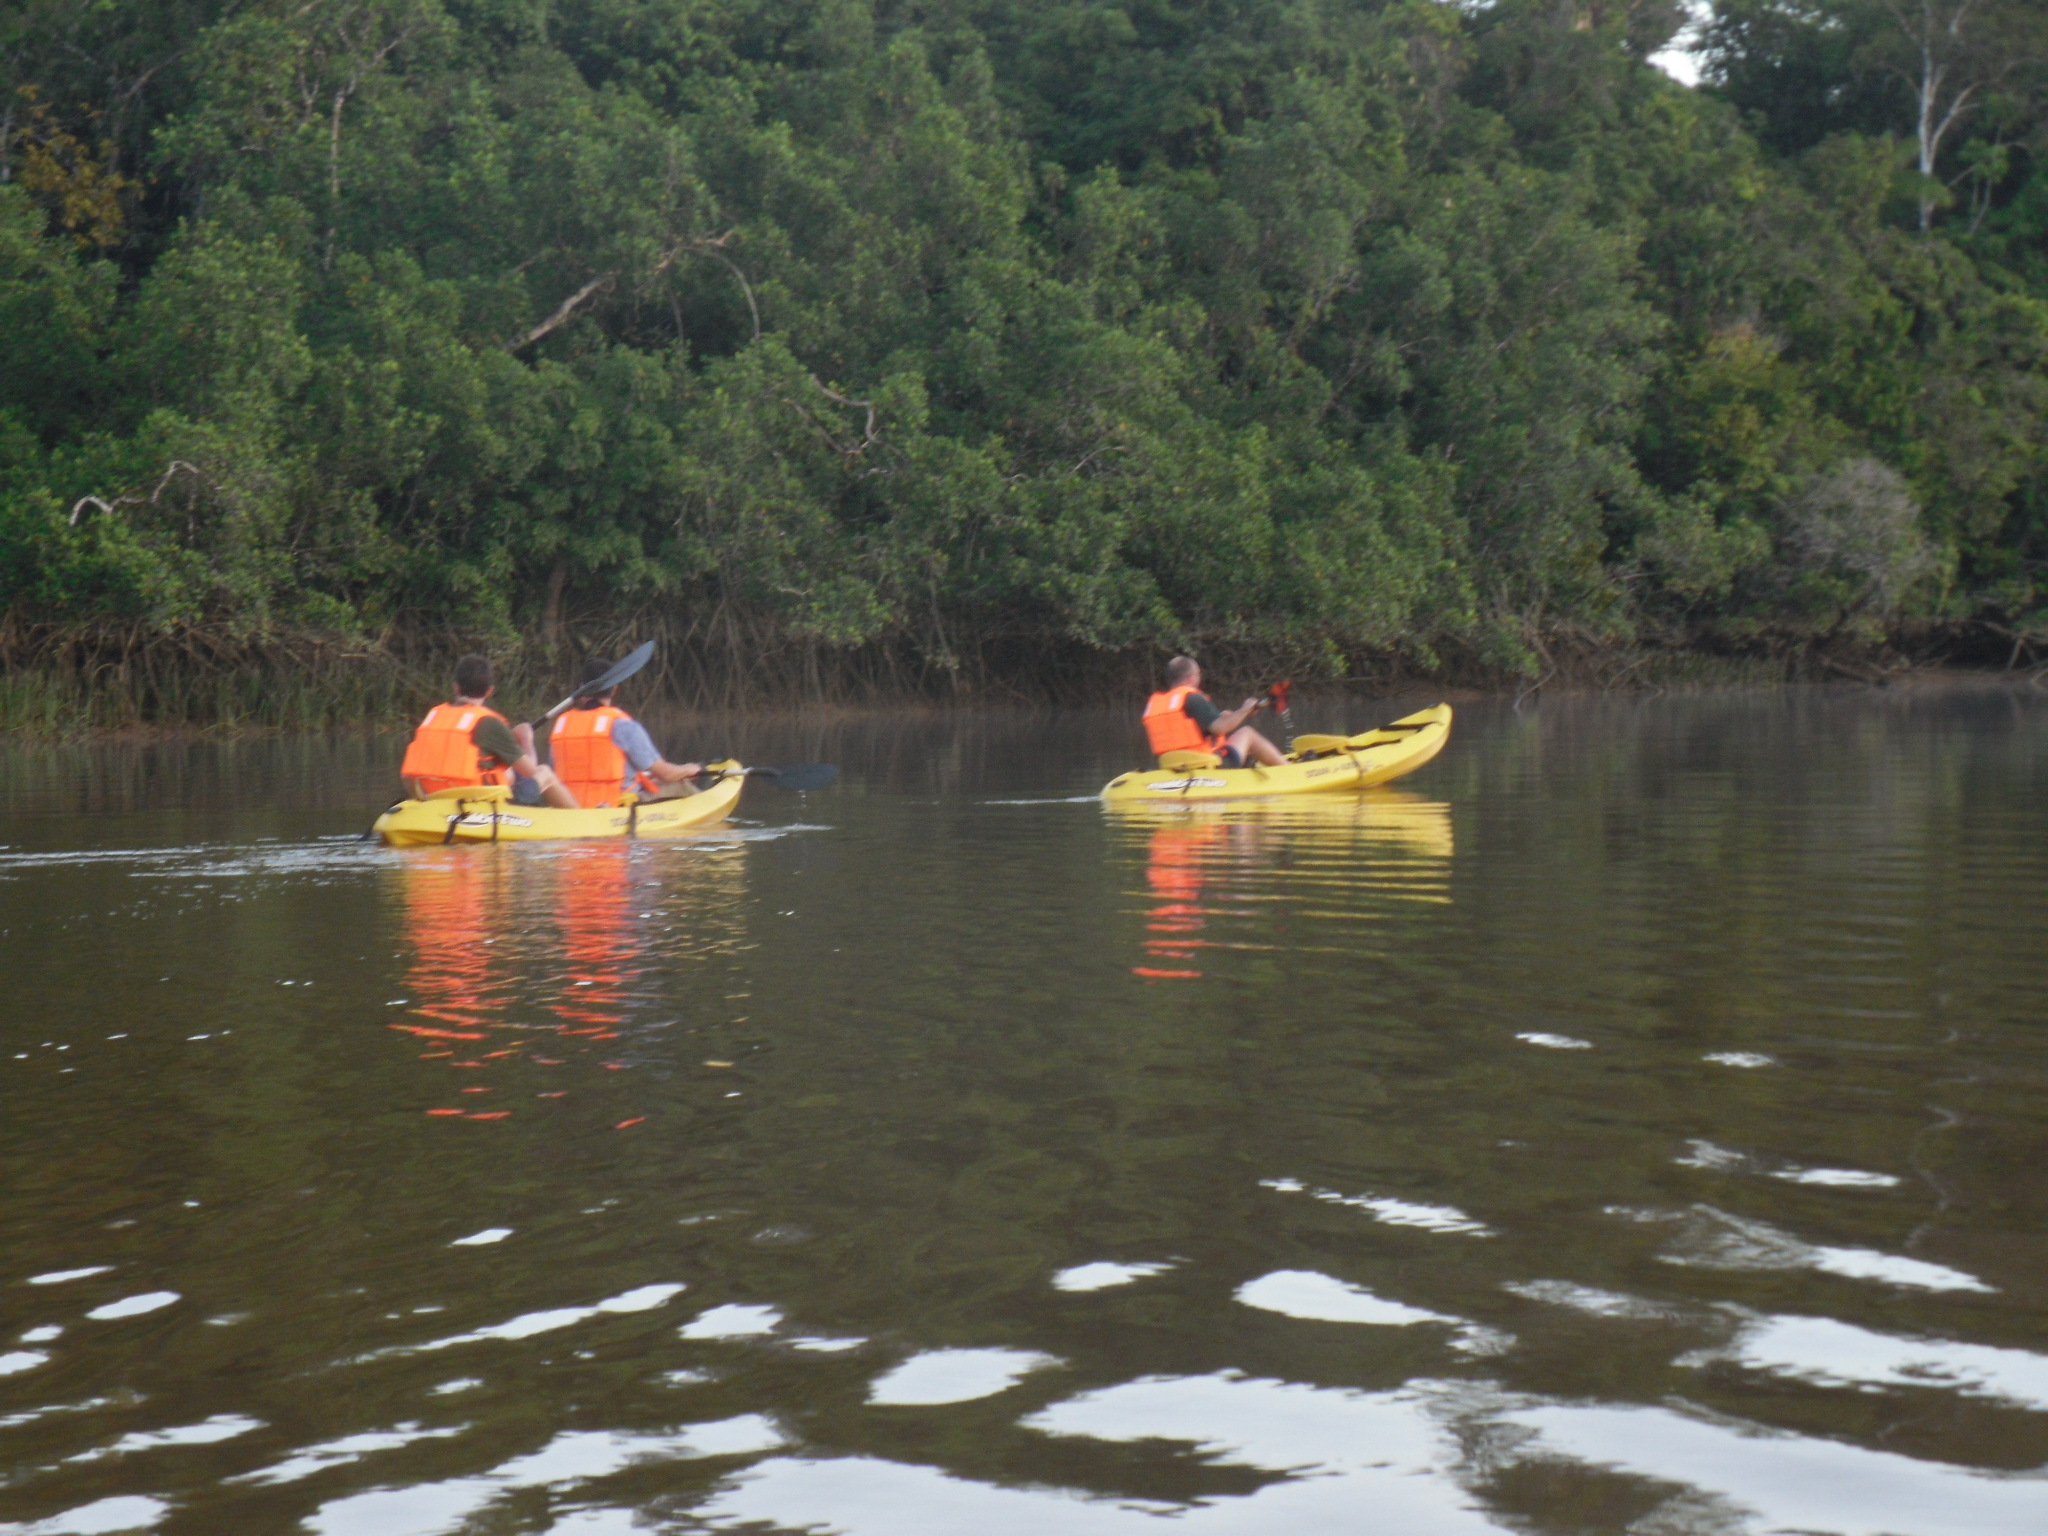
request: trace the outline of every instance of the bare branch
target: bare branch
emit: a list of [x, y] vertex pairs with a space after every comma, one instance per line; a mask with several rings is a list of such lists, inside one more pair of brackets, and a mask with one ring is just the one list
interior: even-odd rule
[[669, 247], [648, 274], [638, 291], [645, 292], [659, 276], [673, 264], [686, 247], [682, 242]]
[[863, 409], [866, 413], [863, 440], [861, 447], [850, 451], [857, 453], [874, 444], [878, 439], [876, 428], [876, 410], [873, 401], [849, 398], [825, 385], [812, 373], [809, 380], [828, 399], [844, 407]]
[[173, 479], [181, 471], [186, 472], [210, 487], [214, 484], [206, 474], [196, 466], [186, 461], [173, 459], [168, 464], [155, 487], [147, 497], [131, 494], [118, 495], [110, 501], [94, 495], [83, 496], [75, 502], [68, 519], [68, 526], [77, 526], [82, 513], [87, 506], [95, 507], [103, 514], [109, 514], [122, 505], [156, 504]]
[[549, 316], [522, 336], [507, 343], [507, 350], [514, 352], [520, 351], [551, 333], [569, 320], [580, 305], [600, 289], [612, 283], [614, 273], [604, 273], [591, 280], [571, 295]]
[[858, 451], [842, 443], [823, 422], [800, 402], [784, 395], [781, 400], [816, 432], [824, 442], [833, 452], [850, 457]]
[[723, 241], [723, 237], [717, 242], [700, 242], [696, 247], [699, 251], [724, 265], [738, 281], [749, 308], [752, 324], [753, 340], [759, 340], [762, 334], [760, 311], [750, 284], [741, 269], [717, 248]]
[[336, 89], [332, 103], [329, 136], [328, 222], [325, 240], [324, 266], [331, 267], [336, 242], [340, 195], [340, 150], [343, 112], [346, 104], [358, 90], [369, 73], [379, 68], [393, 52], [417, 34], [423, 24], [416, 20], [387, 41], [366, 59], [360, 59], [347, 84]]
[[155, 504], [176, 473], [181, 470], [190, 473], [196, 478], [209, 485], [213, 484], [208, 476], [196, 466], [186, 461], [173, 459], [167, 466], [157, 485], [148, 498], [149, 503]]
[[864, 410], [866, 414], [862, 438], [858, 443], [844, 443], [811, 411], [798, 401], [785, 396], [783, 400], [819, 434], [833, 451], [849, 459], [857, 459], [880, 440], [876, 425], [876, 410], [873, 401], [849, 398], [823, 384], [814, 374], [809, 374], [809, 381], [826, 399], [844, 407]]
[[694, 236], [679, 240], [668, 248], [646, 276], [638, 291], [645, 291], [685, 253], [707, 256], [723, 265], [738, 282], [750, 312], [753, 339], [758, 340], [763, 333], [760, 311], [752, 287], [745, 274], [724, 252], [728, 245], [737, 239], [740, 230], [734, 226], [715, 236]]
[[1937, 153], [1941, 143], [1958, 118], [1967, 108], [1978, 87], [1974, 84], [1961, 90], [1956, 94], [1948, 111], [1932, 131], [1932, 144]]

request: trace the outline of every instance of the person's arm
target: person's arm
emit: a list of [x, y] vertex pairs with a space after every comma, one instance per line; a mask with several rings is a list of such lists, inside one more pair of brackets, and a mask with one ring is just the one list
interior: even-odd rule
[[664, 783], [673, 783], [701, 776], [703, 769], [700, 763], [673, 764], [662, 757], [645, 728], [636, 720], [629, 719], [615, 724], [612, 734], [613, 743], [623, 752], [634, 771]]
[[1226, 737], [1239, 728], [1263, 702], [1257, 698], [1249, 699], [1237, 710], [1225, 713], [1219, 710], [1213, 702], [1201, 696], [1191, 694], [1183, 701], [1183, 709], [1199, 730], [1209, 735]]
[[1227, 735], [1249, 720], [1266, 701], [1262, 698], [1249, 698], [1228, 714], [1214, 706], [1208, 699], [1189, 693], [1182, 705], [1194, 727], [1211, 735]]
[[1255, 696], [1246, 700], [1238, 709], [1225, 713], [1218, 713], [1204, 729], [1221, 736], [1228, 736], [1245, 724], [1264, 702], [1262, 698]]
[[496, 718], [485, 717], [472, 729], [471, 740], [480, 753], [512, 769], [518, 774], [538, 782], [546, 803], [561, 808], [576, 808], [579, 802], [547, 765], [539, 764], [530, 746], [509, 726]]
[[480, 719], [471, 732], [471, 740], [481, 754], [530, 778], [538, 778], [538, 765], [532, 753], [519, 740], [510, 726], [495, 718], [487, 716]]

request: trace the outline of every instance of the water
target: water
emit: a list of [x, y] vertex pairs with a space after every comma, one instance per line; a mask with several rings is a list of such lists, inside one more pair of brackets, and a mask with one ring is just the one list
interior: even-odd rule
[[1, 757], [0, 1532], [306, 1533], [839, 1531], [861, 1536], [1186, 1533], [2034, 1533], [2048, 1527], [2048, 1075], [2048, 696], [1980, 687], [1469, 706], [1440, 761], [1392, 791], [1237, 811], [1108, 814], [1088, 797], [1134, 754], [1130, 722], [1106, 715], [731, 723], [675, 750], [844, 762], [843, 785], [802, 799], [750, 788], [741, 826], [688, 844], [384, 851], [349, 840], [387, 793], [391, 741], [6, 751]]

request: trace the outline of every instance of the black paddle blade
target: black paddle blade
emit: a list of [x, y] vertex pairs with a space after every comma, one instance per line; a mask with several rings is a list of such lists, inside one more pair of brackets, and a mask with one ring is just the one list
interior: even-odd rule
[[607, 671], [599, 680], [586, 686], [584, 691], [592, 693], [603, 692], [623, 682], [641, 670], [653, 656], [656, 642], [649, 641], [637, 648]]
[[758, 777], [765, 782], [786, 790], [805, 791], [821, 789], [830, 785], [838, 778], [840, 770], [838, 765], [827, 763], [813, 763], [778, 767], [752, 767], [747, 770], [749, 776]]

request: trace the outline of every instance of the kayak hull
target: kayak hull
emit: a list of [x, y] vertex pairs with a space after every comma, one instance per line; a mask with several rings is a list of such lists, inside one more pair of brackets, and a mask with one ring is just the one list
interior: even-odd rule
[[1389, 782], [1423, 767], [1440, 752], [1448, 739], [1452, 718], [1450, 706], [1439, 704], [1383, 727], [1348, 738], [1339, 748], [1313, 756], [1300, 755], [1277, 767], [1201, 768], [1183, 771], [1159, 769], [1121, 774], [1103, 789], [1101, 798], [1112, 803], [1138, 801], [1200, 801], [1326, 793], [1362, 789]]
[[564, 809], [515, 805], [505, 800], [463, 800], [448, 793], [434, 800], [402, 800], [375, 821], [373, 831], [388, 845], [402, 847], [458, 843], [608, 839], [654, 840], [684, 835], [720, 823], [730, 815], [744, 785], [743, 775], [731, 774], [699, 794], [656, 800], [633, 806]]

